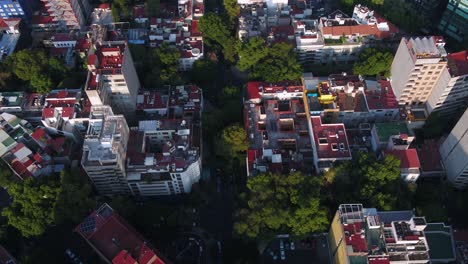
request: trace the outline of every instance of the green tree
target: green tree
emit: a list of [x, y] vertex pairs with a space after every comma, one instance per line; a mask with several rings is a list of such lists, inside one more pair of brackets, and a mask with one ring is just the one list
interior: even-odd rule
[[158, 0], [148, 0], [147, 3], [147, 8], [148, 12], [147, 12], [150, 17], [158, 17], [160, 12], [160, 1]]
[[206, 44], [210, 46], [218, 44], [223, 47], [231, 35], [230, 30], [226, 24], [220, 16], [214, 13], [208, 13], [203, 16], [200, 20], [198, 25], [198, 29], [203, 33], [204, 40], [206, 40]]
[[178, 72], [178, 67], [179, 63], [180, 55], [179, 51], [174, 47], [170, 46], [167, 44], [163, 44], [158, 48], [154, 50], [153, 57], [155, 59], [156, 65], [153, 66], [153, 73], [158, 74], [155, 76], [159, 76], [159, 79], [162, 84], [167, 84], [174, 85], [179, 84], [182, 80]]
[[359, 60], [354, 64], [353, 68], [354, 74], [357, 74], [366, 76], [370, 76], [381, 75], [385, 77], [389, 77], [391, 65], [393, 61], [393, 55], [390, 51], [385, 51], [373, 48], [370, 48], [363, 51], [359, 56]]
[[229, 160], [233, 158], [239, 158], [244, 155], [248, 148], [248, 142], [247, 142], [245, 129], [238, 124], [234, 124], [227, 127], [222, 131], [219, 137], [217, 150], [218, 154], [225, 157]]
[[234, 22], [240, 12], [240, 7], [237, 3], [237, 0], [223, 0], [224, 7], [229, 18], [231, 22]]
[[208, 13], [201, 18], [198, 26], [199, 30], [203, 33], [205, 43], [209, 46], [217, 50], [221, 50], [226, 60], [233, 62], [235, 61], [236, 49], [236, 44], [237, 42], [234, 36], [231, 35], [233, 30], [225, 21], [221, 16], [214, 13]]
[[268, 49], [268, 55], [263, 59], [258, 62], [253, 68], [251, 72], [250, 77], [254, 79], [259, 79], [268, 82], [278, 82], [287, 80], [290, 81], [299, 81], [303, 71], [302, 66], [298, 62], [294, 51], [291, 45], [284, 43], [277, 43]]
[[238, 235], [253, 238], [258, 238], [265, 239], [278, 232], [285, 232], [299, 236], [308, 234], [312, 232], [323, 231], [328, 227], [327, 213], [326, 209], [320, 204], [320, 180], [316, 177], [311, 177], [305, 176], [298, 172], [294, 172], [286, 175], [275, 174], [271, 173], [262, 174], [249, 178], [247, 182], [247, 192], [243, 194], [245, 205], [236, 212], [236, 221], [234, 225], [234, 230]]
[[70, 171], [63, 171], [61, 175], [61, 189], [56, 202], [55, 211], [55, 223], [61, 223], [65, 221], [70, 221], [74, 223], [80, 222], [95, 206], [95, 201], [92, 197], [92, 187], [80, 173], [79, 169], [73, 169]]
[[14, 182], [9, 185], [8, 192], [13, 199], [12, 203], [2, 211], [2, 215], [7, 218], [9, 224], [17, 229], [26, 237], [37, 236], [43, 234], [50, 225], [54, 223], [54, 210], [57, 198], [60, 191], [59, 183], [54, 179], [44, 178], [46, 179], [37, 179], [29, 178], [22, 182]]
[[387, 210], [397, 209], [398, 203], [398, 199], [404, 187], [400, 181], [400, 161], [392, 155], [387, 155], [382, 159], [378, 160], [372, 155], [364, 153], [357, 153], [354, 157], [352, 161], [347, 161], [340, 164], [325, 174], [325, 181], [332, 186], [333, 197], [335, 204], [348, 203], [351, 201], [359, 201], [367, 206]]
[[68, 71], [63, 62], [53, 57], [48, 57], [43, 50], [31, 50], [25, 49], [13, 54], [7, 58], [6, 63], [11, 68], [13, 73], [20, 79], [25, 81], [29, 81], [30, 85], [34, 88], [36, 92], [43, 93], [47, 93], [51, 88], [55, 86], [67, 75]]
[[114, 20], [114, 22], [128, 21], [130, 17], [130, 12], [131, 8], [130, 4], [128, 0], [114, 0], [111, 6], [111, 9]]
[[242, 71], [249, 70], [261, 60], [268, 56], [269, 50], [266, 46], [264, 39], [260, 37], [252, 37], [246, 43], [239, 42], [237, 46], [238, 53], [239, 59], [237, 67]]

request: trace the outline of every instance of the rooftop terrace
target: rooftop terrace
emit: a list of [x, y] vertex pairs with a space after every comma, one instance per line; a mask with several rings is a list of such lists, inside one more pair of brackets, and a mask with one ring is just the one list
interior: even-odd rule
[[350, 159], [351, 155], [345, 128], [343, 124], [322, 124], [321, 118], [318, 116], [312, 116], [311, 120], [315, 143], [319, 160], [322, 159]]

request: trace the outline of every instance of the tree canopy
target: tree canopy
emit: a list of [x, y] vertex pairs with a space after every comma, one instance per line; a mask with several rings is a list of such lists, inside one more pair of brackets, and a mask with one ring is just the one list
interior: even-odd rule
[[238, 124], [233, 124], [223, 129], [219, 137], [218, 142], [217, 150], [218, 154], [225, 157], [229, 160], [233, 158], [240, 158], [244, 155], [248, 148], [248, 142], [247, 142], [245, 129]]
[[56, 86], [66, 75], [68, 71], [63, 62], [56, 58], [47, 56], [43, 50], [32, 50], [26, 49], [12, 54], [12, 55], [7, 58], [6, 63], [11, 69], [14, 74], [20, 79], [26, 81], [39, 93], [47, 93], [52, 88]]
[[[269, 82], [278, 82], [287, 80], [290, 81], [298, 81], [303, 73], [302, 66], [298, 63], [297, 58], [292, 46], [286, 43], [276, 43], [266, 51], [266, 55], [253, 65], [250, 75], [251, 78]], [[248, 65], [250, 63], [244, 63]]]
[[240, 7], [237, 3], [237, 0], [223, 0], [224, 9], [225, 9], [228, 16], [231, 22], [234, 22], [240, 12]]
[[12, 203], [2, 211], [2, 215], [8, 219], [8, 224], [19, 230], [23, 236], [28, 237], [35, 236], [43, 234], [50, 225], [54, 223], [54, 210], [57, 198], [60, 191], [60, 187], [58, 181], [49, 178], [39, 179], [28, 178], [22, 182], [14, 182], [10, 183], [8, 190], [9, 195], [13, 198]]
[[237, 220], [234, 225], [234, 230], [238, 235], [253, 238], [267, 238], [271, 235], [280, 232], [284, 232], [296, 235], [304, 235], [313, 232], [324, 231], [328, 227], [327, 210], [320, 203], [320, 180], [315, 177], [305, 176], [298, 172], [294, 172], [287, 175], [283, 175], [271, 173], [260, 174], [254, 177], [250, 177], [247, 182], [247, 192], [243, 195], [245, 198], [245, 206], [236, 212], [236, 216]]
[[237, 66], [241, 71], [251, 70], [258, 62], [268, 56], [269, 50], [266, 45], [264, 39], [260, 37], [254, 37], [245, 42], [239, 42], [237, 45], [239, 60]]
[[74, 169], [70, 171], [67, 170], [62, 172], [61, 177], [61, 189], [57, 199], [55, 210], [55, 222], [60, 223], [66, 221], [70, 221], [74, 223], [80, 222], [95, 206], [95, 201], [91, 197], [92, 191], [92, 187], [80, 173], [79, 169]]
[[348, 203], [353, 201], [362, 203], [369, 207], [374, 207], [384, 210], [392, 210], [398, 207], [398, 198], [403, 187], [400, 181], [400, 161], [392, 155], [387, 155], [383, 158], [379, 160], [370, 154], [362, 153], [357, 153], [355, 157], [352, 161], [346, 161], [329, 170], [324, 176], [324, 180], [332, 186], [333, 197], [335, 204]]
[[115, 23], [116, 22], [126, 21], [129, 19], [130, 15], [131, 8], [129, 0], [114, 0], [112, 3], [111, 7], [112, 15]]
[[158, 17], [160, 12], [160, 1], [158, 0], [147, 0], [147, 12], [150, 17]]
[[181, 78], [178, 72], [178, 67], [179, 63], [180, 55], [179, 51], [174, 47], [172, 47], [166, 44], [163, 44], [158, 48], [154, 50], [154, 57], [158, 63], [159, 67], [154, 67], [153, 70], [158, 69], [159, 71], [159, 78], [163, 84], [176, 84], [180, 82]]
[[393, 61], [393, 54], [388, 51], [384, 51], [377, 49], [373, 48], [369, 48], [364, 50], [359, 56], [359, 60], [354, 64], [353, 68], [354, 74], [357, 74], [367, 76], [371, 76], [380, 75], [386, 77], [390, 77], [390, 71], [391, 65]]
[[233, 31], [230, 25], [226, 23], [226, 19], [219, 15], [214, 13], [208, 13], [203, 16], [200, 20], [198, 28], [203, 34], [204, 40], [207, 45], [213, 48], [220, 47], [225, 59], [234, 63], [236, 51], [236, 44], [237, 42], [235, 38], [232, 34]]

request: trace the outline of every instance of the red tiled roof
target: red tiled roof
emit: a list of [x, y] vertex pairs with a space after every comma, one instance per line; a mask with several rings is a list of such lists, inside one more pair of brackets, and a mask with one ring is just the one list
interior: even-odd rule
[[343, 228], [346, 233], [347, 231], [346, 241], [346, 245], [351, 246], [353, 250], [353, 252], [357, 252], [366, 253], [368, 252], [367, 242], [365, 237], [361, 237], [361, 222], [357, 222], [355, 223], [343, 224]]
[[47, 135], [45, 130], [41, 128], [39, 128], [35, 130], [31, 135], [32, 138], [38, 141], [39, 141], [43, 140], [46, 135]]
[[55, 23], [57, 22], [53, 21], [53, 17], [51, 16], [43, 16], [37, 15], [39, 16], [32, 16], [31, 24], [48, 24]]
[[201, 36], [202, 33], [199, 31], [198, 30], [198, 21], [194, 20], [192, 20], [191, 25], [191, 29], [190, 27], [191, 33], [191, 35], [194, 36]]
[[400, 160], [400, 168], [404, 169], [413, 168], [419, 168], [421, 167], [418, 155], [416, 149], [413, 149], [409, 148], [411, 149], [401, 150], [389, 150], [385, 151], [385, 154], [393, 155], [394, 156], [398, 159]]
[[380, 89], [376, 91], [374, 90], [367, 90], [365, 91], [367, 103], [368, 103], [369, 110], [388, 109], [398, 109], [399, 106], [392, 88], [390, 82], [385, 80], [379, 81]]
[[98, 9], [110, 9], [110, 3], [102, 3], [104, 4], [100, 4], [97, 8]]
[[145, 13], [145, 7], [143, 6], [134, 6], [133, 9], [133, 17], [136, 18], [142, 18], [146, 16]]
[[112, 263], [115, 264], [137, 264], [136, 260], [127, 252], [129, 251], [123, 250], [112, 260]]
[[465, 51], [458, 52], [456, 53], [452, 53], [447, 56], [448, 60], [448, 66], [450, 71], [452, 75], [457, 76], [465, 75], [468, 74], [468, 53], [465, 49]]
[[368, 259], [368, 263], [371, 264], [390, 264], [390, 261], [388, 257], [386, 256], [369, 256]]
[[249, 99], [256, 99], [260, 98], [260, 85], [263, 83], [259, 82], [248, 82], [247, 87], [248, 100]]
[[68, 48], [61, 48], [54, 47], [50, 48], [50, 55], [55, 57], [60, 56], [65, 56], [67, 54], [68, 50]]
[[82, 52], [87, 51], [90, 47], [91, 44], [90, 43], [88, 39], [84, 38], [80, 39], [78, 39], [76, 44], [75, 49]]
[[350, 159], [351, 155], [345, 129], [344, 124], [322, 124], [321, 118], [318, 116], [311, 116], [312, 129], [314, 134], [315, 145], [317, 150], [318, 158], [321, 159]]
[[[118, 261], [126, 261], [125, 255], [122, 251], [122, 248], [126, 248], [133, 259], [138, 259], [139, 263], [144, 264], [148, 264], [153, 262], [143, 262], [154, 258], [147, 252], [152, 251], [155, 256], [157, 252], [156, 252], [149, 247], [143, 237], [131, 226], [108, 206], [106, 205], [101, 207], [98, 211], [95, 211], [86, 218], [83, 223], [79, 224], [74, 230], [79, 233], [85, 239], [108, 260], [113, 260], [113, 263], [129, 263], [127, 262], [115, 262]], [[160, 260], [153, 263], [165, 264], [165, 262], [159, 259]], [[144, 251], [143, 249], [149, 249]]]

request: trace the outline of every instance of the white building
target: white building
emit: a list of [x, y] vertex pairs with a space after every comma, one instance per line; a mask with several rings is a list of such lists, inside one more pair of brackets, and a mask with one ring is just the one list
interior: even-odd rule
[[111, 195], [126, 194], [130, 193], [127, 183], [125, 166], [127, 146], [129, 138], [129, 129], [126, 121], [124, 117], [120, 115], [114, 115], [110, 106], [92, 106], [88, 129], [85, 138], [83, 146], [83, 152], [81, 164], [83, 168], [95, 186], [99, 194], [104, 195]]
[[125, 41], [110, 41], [106, 42], [97, 43], [94, 51], [88, 57], [87, 65], [89, 70], [85, 91], [92, 105], [110, 105], [115, 113], [123, 114], [127, 117], [133, 116], [135, 112], [138, 92], [140, 88], [140, 84], [131, 55], [131, 54]]
[[468, 108], [440, 147], [440, 153], [446, 172], [448, 181], [458, 188], [466, 188], [468, 185]]
[[427, 102], [426, 106], [428, 113], [435, 112], [442, 116], [448, 116], [457, 112], [458, 110], [466, 108], [468, 105], [468, 52], [463, 50], [462, 52], [452, 53], [447, 56], [447, 67], [443, 70], [441, 75]]

